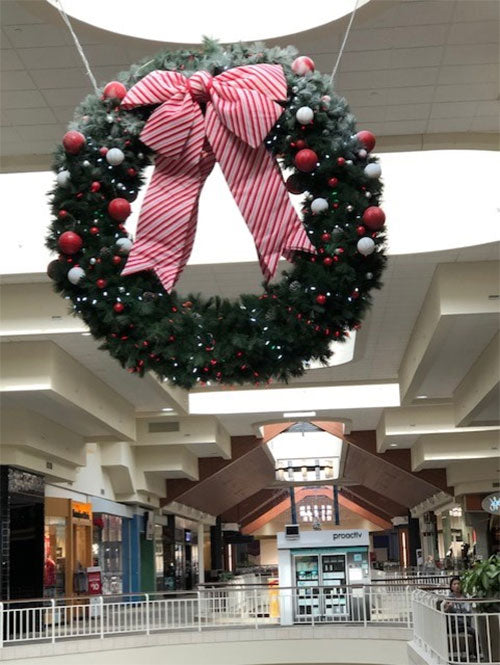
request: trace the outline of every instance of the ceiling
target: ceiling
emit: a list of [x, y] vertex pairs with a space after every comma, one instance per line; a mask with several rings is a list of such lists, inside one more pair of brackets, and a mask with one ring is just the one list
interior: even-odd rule
[[[493, 148], [497, 140], [481, 134], [499, 132], [498, 45], [498, 23], [500, 4], [495, 0], [374, 0], [358, 10], [337, 75], [336, 90], [348, 99], [360, 126], [367, 126], [380, 137], [379, 148], [401, 149], [470, 144], [473, 135], [476, 146]], [[3, 170], [47, 167], [55, 143], [60, 140], [77, 104], [92, 90], [71, 36], [56, 10], [44, 0], [1, 0], [2, 39], [1, 78], [2, 95], [0, 151]], [[73, 25], [97, 81], [102, 84], [116, 77], [117, 72], [129, 68], [131, 64], [164, 48], [178, 49], [179, 45], [164, 44], [113, 34], [74, 20]], [[301, 53], [312, 56], [319, 71], [332, 72], [347, 25], [346, 18], [312, 30], [268, 41], [269, 45], [295, 45]]]
[[[375, 131], [381, 151], [451, 148], [495, 149], [499, 145], [498, 30], [500, 4], [495, 0], [374, 0], [358, 10], [336, 80], [336, 90], [347, 98], [360, 125]], [[2, 31], [0, 134], [1, 169], [5, 171], [47, 169], [55, 143], [59, 142], [78, 102], [92, 90], [74, 45], [57, 11], [44, 0], [0, 0]], [[438, 252], [390, 256], [382, 290], [374, 293], [373, 306], [357, 334], [353, 361], [344, 365], [312, 370], [291, 383], [301, 386], [396, 382], [439, 264], [498, 261], [499, 243], [482, 244], [479, 236], [477, 246]], [[184, 479], [168, 480], [167, 490], [189, 483], [176, 499], [204, 511], [218, 514], [257, 497], [252, 516], [282, 500], [282, 488], [273, 488], [273, 468], [264, 449], [249, 447], [245, 460], [238, 461], [238, 438], [254, 434], [256, 423], [281, 420], [283, 413], [217, 414], [219, 422], [233, 437], [233, 461], [211, 458], [200, 458], [200, 484]], [[393, 450], [387, 453], [385, 461], [350, 443], [345, 466], [346, 497], [368, 508], [379, 508], [385, 519], [432, 495], [439, 488], [390, 462]], [[168, 389], [151, 376], [141, 379], [127, 373], [89, 337], [82, 336], [82, 330], [36, 334], [26, 325], [21, 334], [4, 334], [3, 341], [50, 339], [135, 407], [137, 416], [159, 411], [171, 402]], [[495, 316], [480, 314], [450, 318], [444, 341], [418, 389], [434, 404], [452, 404], [454, 392], [499, 328]], [[119, 71], [169, 45], [107, 33], [74, 20], [73, 24], [98, 82], [113, 80]], [[258, 287], [261, 279], [257, 264], [189, 266], [180, 280], [179, 291], [194, 290], [231, 297]], [[301, 53], [312, 57], [320, 71], [331, 72], [347, 25], [346, 20], [267, 43], [295, 44]], [[337, 409], [332, 405], [317, 417], [347, 421], [349, 432], [375, 430], [383, 415], [383, 408]], [[38, 411], [70, 427], [73, 414], [49, 398], [19, 395], [15, 402]], [[471, 423], [498, 425], [498, 384]], [[435, 224], [453, 224], [453, 208], [467, 192], [463, 164], [457, 179], [457, 194], [447, 219], [436, 219]], [[48, 296], [43, 331], [53, 330], [52, 314], [61, 312], [57, 295]], [[421, 178], [413, 204], [422, 206], [423, 215], [433, 214], [425, 208], [425, 178]], [[15, 276], [17, 282], [45, 281], [48, 295], [51, 287], [45, 277]], [[420, 434], [409, 440], [407, 431], [402, 437], [410, 447]], [[410, 467], [410, 450], [404, 450], [405, 460]], [[400, 445], [394, 436], [390, 445]], [[272, 492], [261, 500], [261, 492]]]

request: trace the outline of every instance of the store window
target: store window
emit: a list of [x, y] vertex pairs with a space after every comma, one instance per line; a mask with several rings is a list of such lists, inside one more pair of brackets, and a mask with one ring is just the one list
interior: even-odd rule
[[46, 517], [44, 533], [44, 597], [59, 597], [65, 595], [66, 559], [66, 519], [63, 517]]
[[103, 595], [123, 594], [123, 554], [122, 531], [122, 518], [117, 516], [100, 513], [95, 513], [93, 523], [93, 544], [92, 549], [93, 561], [93, 565], [101, 568], [102, 589]]

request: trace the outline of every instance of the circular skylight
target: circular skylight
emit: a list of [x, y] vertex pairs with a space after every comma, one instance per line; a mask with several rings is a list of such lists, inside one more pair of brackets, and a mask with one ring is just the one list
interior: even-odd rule
[[[305, 31], [338, 19], [352, 12], [357, 0], [316, 0], [307, 3], [297, 0], [290, 0], [285, 4], [276, 1], [258, 0], [245, 4], [227, 0], [220, 0], [214, 3], [199, 0], [183, 3], [174, 3], [156, 0], [105, 0], [48, 0], [57, 8], [60, 4], [68, 15], [96, 27], [124, 35], [167, 43], [191, 44], [200, 43], [204, 36], [216, 39], [224, 43], [268, 39]], [[358, 0], [358, 9], [370, 0]]]

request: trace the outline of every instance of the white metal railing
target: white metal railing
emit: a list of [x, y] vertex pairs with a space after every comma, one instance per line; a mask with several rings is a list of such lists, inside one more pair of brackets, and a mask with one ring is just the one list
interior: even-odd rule
[[131, 593], [118, 596], [13, 601], [0, 603], [0, 645], [7, 645], [38, 641], [54, 642], [71, 638], [98, 637], [103, 638], [110, 635], [175, 630], [202, 630], [208, 628], [239, 626], [257, 628], [269, 625], [294, 624], [316, 625], [320, 624], [387, 625], [408, 628], [412, 626], [411, 589], [407, 586], [385, 588], [378, 584], [361, 586], [287, 588], [258, 585], [241, 587], [231, 586], [187, 592]]
[[500, 600], [455, 599], [424, 590], [414, 590], [412, 598], [412, 609], [414, 628], [414, 643], [427, 662], [434, 665], [452, 665], [458, 663], [465, 665], [480, 663], [491, 665], [500, 665]]

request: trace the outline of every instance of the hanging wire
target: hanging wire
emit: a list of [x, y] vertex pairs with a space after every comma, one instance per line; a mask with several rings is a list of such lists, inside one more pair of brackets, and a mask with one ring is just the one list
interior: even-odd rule
[[99, 89], [95, 78], [90, 68], [89, 64], [82, 47], [72, 27], [68, 17], [62, 5], [60, 0], [55, 0], [59, 12], [63, 20], [67, 26], [70, 33], [75, 43], [78, 52], [83, 62], [88, 76], [94, 89], [95, 94], [99, 96]]
[[356, 12], [358, 8], [359, 0], [355, 0], [354, 8], [351, 14], [349, 22], [342, 42], [332, 74], [330, 80], [330, 84], [333, 88], [336, 74], [344, 51], [346, 44], [353, 22]]

